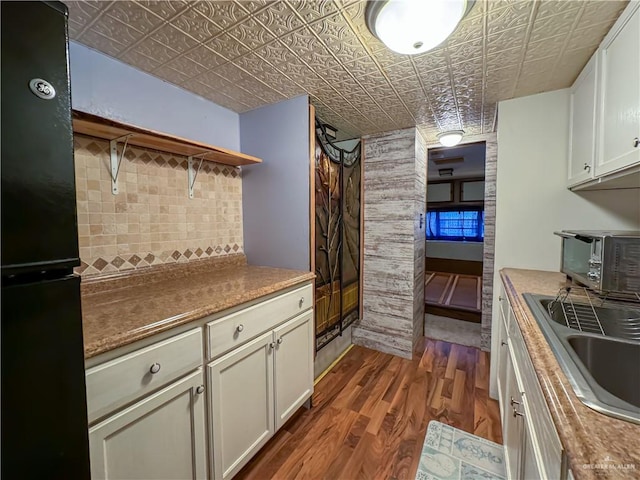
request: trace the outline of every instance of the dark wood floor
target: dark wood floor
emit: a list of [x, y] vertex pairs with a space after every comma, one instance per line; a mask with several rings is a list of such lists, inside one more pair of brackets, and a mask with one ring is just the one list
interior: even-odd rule
[[367, 479], [414, 479], [428, 423], [437, 420], [502, 444], [498, 403], [488, 397], [489, 355], [474, 348], [424, 338], [414, 360], [407, 360], [356, 346], [316, 385], [312, 409], [300, 411], [235, 478], [242, 479], [290, 479], [299, 478], [336, 480]]

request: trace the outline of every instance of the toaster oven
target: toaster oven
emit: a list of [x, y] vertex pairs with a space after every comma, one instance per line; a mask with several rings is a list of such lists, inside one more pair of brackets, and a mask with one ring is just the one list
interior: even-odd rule
[[561, 271], [573, 280], [601, 294], [617, 294], [632, 295], [640, 299], [640, 231], [562, 231], [554, 233], [562, 238]]

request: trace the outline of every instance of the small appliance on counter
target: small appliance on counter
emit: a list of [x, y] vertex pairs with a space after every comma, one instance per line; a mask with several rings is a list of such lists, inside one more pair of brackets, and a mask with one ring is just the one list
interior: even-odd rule
[[565, 230], [554, 233], [562, 238], [561, 271], [574, 281], [579, 283], [601, 295], [622, 295], [640, 301], [640, 231], [576, 231]]
[[75, 179], [68, 62], [67, 7], [60, 2], [2, 1], [1, 5], [1, 270], [1, 478], [6, 479], [86, 479], [90, 478], [80, 287], [80, 278], [73, 274], [73, 267], [80, 264], [77, 232]]

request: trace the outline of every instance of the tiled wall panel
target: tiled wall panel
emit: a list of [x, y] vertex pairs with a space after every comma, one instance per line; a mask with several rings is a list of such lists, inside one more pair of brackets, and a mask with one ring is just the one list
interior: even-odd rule
[[119, 193], [113, 196], [111, 189], [109, 146], [107, 141], [76, 134], [74, 139], [80, 256], [82, 263], [76, 271], [84, 276], [111, 273], [169, 263], [183, 263], [195, 260], [243, 252], [242, 213], [242, 184], [239, 169], [204, 161], [196, 179], [193, 200], [188, 197], [187, 158], [135, 147], [128, 147], [122, 160], [118, 177]]
[[[363, 317], [353, 329], [353, 343], [411, 359], [415, 340], [421, 335], [424, 310], [423, 284], [424, 266], [424, 235], [419, 233], [419, 211], [424, 211], [426, 163], [426, 150], [420, 141], [421, 146], [416, 145], [418, 137], [415, 127], [365, 138], [364, 177], [364, 240]], [[425, 157], [416, 162], [416, 155]], [[417, 237], [422, 239], [420, 246]], [[417, 281], [421, 286], [418, 290]]]

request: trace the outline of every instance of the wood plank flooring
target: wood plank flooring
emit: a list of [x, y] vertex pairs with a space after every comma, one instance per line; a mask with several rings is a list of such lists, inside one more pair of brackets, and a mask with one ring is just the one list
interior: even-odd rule
[[414, 479], [429, 420], [436, 420], [502, 444], [498, 403], [488, 397], [489, 354], [473, 348], [423, 338], [412, 361], [356, 346], [316, 385], [312, 409], [299, 411], [245, 467], [235, 478], [240, 479], [325, 479], [329, 480], [374, 479]]

